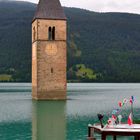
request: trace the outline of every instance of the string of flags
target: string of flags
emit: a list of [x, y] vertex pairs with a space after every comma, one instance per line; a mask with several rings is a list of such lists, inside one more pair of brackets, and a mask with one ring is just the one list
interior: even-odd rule
[[122, 107], [129, 102], [131, 103], [129, 104], [133, 104], [134, 100], [134, 96], [131, 96], [130, 99], [126, 99], [126, 98], [121, 102], [120, 100], [118, 104], [120, 108], [121, 107]]
[[[118, 104], [120, 108], [118, 109], [114, 109], [112, 112], [112, 116], [108, 119], [107, 123], [110, 127], [110, 125], [113, 126], [119, 124], [121, 124], [122, 116], [120, 113], [122, 110], [122, 108], [125, 104], [130, 103], [131, 107], [131, 113], [129, 114], [127, 122], [129, 126], [130, 124], [130, 127], [133, 123], [133, 106], [134, 100], [135, 102], [134, 96], [132, 96], [128, 99], [127, 98], [123, 99], [123, 101], [119, 101]], [[98, 118], [100, 122], [101, 126], [102, 129], [104, 126], [102, 122], [104, 115], [100, 114], [98, 114]]]
[[131, 106], [133, 104], [134, 100], [134, 96], [131, 96], [129, 100], [125, 98], [122, 102], [120, 101], [119, 100], [118, 104], [120, 108], [121, 109], [115, 109], [112, 111], [112, 115], [119, 114], [123, 106], [129, 102]]
[[112, 115], [111, 118], [108, 119], [108, 124], [110, 125], [114, 125], [118, 123], [121, 124], [122, 116], [121, 114], [120, 116], [120, 113], [122, 109], [122, 108], [125, 104], [130, 103], [131, 107], [131, 112], [129, 116], [128, 117], [128, 122], [127, 120], [128, 125], [132, 125], [133, 123], [133, 104], [135, 100], [134, 101], [134, 96], [131, 96], [130, 99], [126, 99], [128, 98], [123, 99], [123, 101], [119, 101], [118, 104], [118, 105], [120, 108], [119, 109], [115, 109], [112, 111]]

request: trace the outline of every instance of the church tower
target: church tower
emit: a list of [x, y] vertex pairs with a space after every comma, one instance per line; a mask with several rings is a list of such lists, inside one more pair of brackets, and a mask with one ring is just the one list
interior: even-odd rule
[[32, 23], [32, 98], [38, 100], [65, 100], [66, 98], [66, 37], [67, 39], [66, 32], [67, 27], [66, 18], [63, 9], [60, 4], [59, 0], [40, 0], [34, 17]]

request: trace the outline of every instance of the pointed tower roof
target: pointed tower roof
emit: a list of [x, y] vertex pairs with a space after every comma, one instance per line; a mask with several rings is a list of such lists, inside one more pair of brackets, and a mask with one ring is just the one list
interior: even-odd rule
[[39, 0], [39, 1], [35, 15], [33, 19], [33, 20], [38, 19], [59, 19], [66, 20], [66, 16], [65, 15], [62, 7], [59, 0]]

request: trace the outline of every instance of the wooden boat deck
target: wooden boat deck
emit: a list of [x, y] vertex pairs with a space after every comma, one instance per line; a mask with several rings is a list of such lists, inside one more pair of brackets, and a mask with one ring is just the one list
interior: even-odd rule
[[106, 137], [109, 136], [113, 136], [113, 140], [116, 140], [117, 138], [117, 136], [134, 136], [134, 139], [136, 140], [140, 140], [140, 124], [134, 124], [130, 126], [127, 124], [119, 124], [114, 126], [108, 125], [107, 125], [103, 128], [102, 129], [100, 124], [96, 124], [94, 125], [89, 125], [88, 128], [88, 140], [95, 140], [94, 135], [95, 132], [101, 134], [101, 140], [106, 140]]

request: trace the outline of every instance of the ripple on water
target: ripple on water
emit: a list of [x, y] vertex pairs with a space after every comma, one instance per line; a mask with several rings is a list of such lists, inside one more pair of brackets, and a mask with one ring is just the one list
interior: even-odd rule
[[[135, 98], [134, 109], [135, 117], [140, 119], [140, 93], [139, 95], [140, 88], [140, 84], [95, 84], [97, 83], [91, 84], [68, 84], [68, 93], [67, 91], [68, 99], [64, 104], [64, 108], [62, 105], [56, 104], [51, 102], [46, 104], [47, 103], [39, 104], [34, 104], [31, 98], [31, 84], [21, 83], [12, 84], [10, 83], [2, 83], [0, 86], [0, 140], [36, 140], [32, 136], [32, 132], [35, 132], [34, 137], [37, 138], [37, 134], [40, 136], [45, 128], [43, 135], [47, 137], [51, 137], [52, 133], [51, 131], [53, 127], [50, 130], [46, 127], [46, 123], [53, 126], [57, 125], [62, 127], [65, 131], [59, 131], [64, 140], [85, 140], [87, 133], [87, 126], [90, 122], [92, 124], [98, 121], [97, 118], [97, 113], [102, 113], [108, 116], [114, 108], [118, 108], [118, 102], [124, 98], [129, 98], [132, 94]], [[124, 110], [128, 110], [125, 117], [125, 121], [130, 111], [130, 107], [129, 105], [124, 108]], [[128, 140], [128, 137], [119, 137], [118, 140]], [[36, 122], [40, 122], [39, 125], [35, 125]], [[57, 137], [57, 133], [55, 130], [55, 138]], [[101, 138], [97, 134], [97, 140]], [[67, 133], [67, 139], [64, 138]], [[61, 140], [59, 139], [53, 139], [50, 140]], [[61, 117], [61, 121], [57, 118]], [[54, 119], [58, 119], [58, 121], [54, 121]], [[46, 128], [47, 128], [47, 132], [46, 133]], [[133, 138], [129, 138], [130, 140]], [[31, 125], [34, 124], [34, 126]]]

